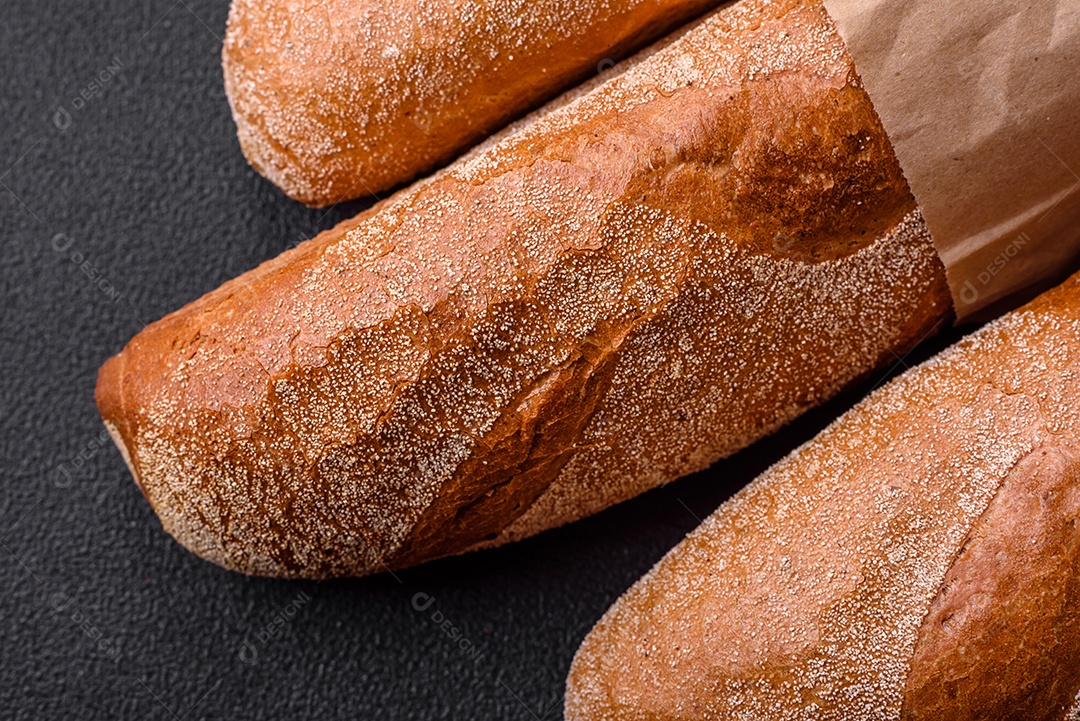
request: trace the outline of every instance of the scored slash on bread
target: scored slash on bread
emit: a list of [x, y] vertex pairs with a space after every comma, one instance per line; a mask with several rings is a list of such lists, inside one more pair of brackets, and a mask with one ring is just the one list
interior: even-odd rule
[[140, 486], [168, 532], [199, 556], [246, 573], [314, 578], [371, 573], [510, 541], [572, 521], [701, 468], [763, 436], [915, 344], [952, 316], [943, 269], [878, 118], [821, 3], [749, 0], [718, 11], [682, 35], [627, 62], [622, 73], [566, 96], [490, 140], [446, 169], [231, 282], [145, 329], [101, 369], [96, 396], [102, 416], [114, 428]]
[[1079, 276], [990, 325], [876, 391], [723, 505], [614, 604], [584, 641], [570, 670], [566, 699], [567, 721], [701, 719], [874, 721], [880, 719], [1066, 721], [1080, 689], [1080, 280]]

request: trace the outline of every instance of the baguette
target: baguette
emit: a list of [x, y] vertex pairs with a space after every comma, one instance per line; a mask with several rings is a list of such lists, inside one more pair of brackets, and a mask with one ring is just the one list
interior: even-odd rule
[[412, 4], [398, 0], [323, 0], [318, 10], [302, 0], [233, 0], [222, 54], [225, 85], [243, 152], [253, 167], [293, 198], [316, 207], [386, 190], [447, 162], [484, 137], [611, 63], [642, 47], [717, 4], [719, 0], [516, 0], [512, 2], [431, 0]]
[[885, 719], [1071, 721], [1080, 712], [1080, 274], [875, 392], [728, 501], [644, 576], [605, 614], [578, 650], [569, 675], [565, 708], [568, 721], [653, 719], [828, 719], [854, 721]]
[[944, 271], [885, 135], [831, 21], [819, 3], [751, 1], [735, 5], [588, 92], [574, 94], [491, 140], [446, 170], [272, 260], [143, 330], [99, 371], [98, 409], [166, 530], [199, 556], [247, 573], [299, 577], [365, 574], [515, 540], [595, 512], [734, 453], [903, 352], [952, 316]]

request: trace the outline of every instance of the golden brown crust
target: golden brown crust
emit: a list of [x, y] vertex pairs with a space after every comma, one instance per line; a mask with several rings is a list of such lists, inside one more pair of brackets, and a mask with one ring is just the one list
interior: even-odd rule
[[1080, 686], [1080, 447], [1052, 437], [1046, 446], [1029, 456], [1006, 478], [992, 504], [971, 533], [958, 560], [952, 565], [920, 631], [904, 696], [903, 720], [963, 721], [977, 717], [1005, 721], [1064, 721]]
[[622, 74], [561, 100], [488, 141], [451, 167], [258, 268], [147, 328], [101, 371], [97, 398], [104, 417], [118, 428], [144, 491], [170, 533], [199, 555], [248, 573], [314, 577], [367, 573], [508, 541], [573, 520], [707, 465], [762, 436], [920, 340], [952, 312], [942, 268], [882, 130], [831, 22], [819, 4], [788, 2], [740, 2], [663, 47], [629, 62]]
[[1076, 661], [1080, 638], [1078, 536], [1077, 446], [1080, 428], [1080, 274], [1061, 287], [987, 327], [877, 391], [726, 503], [634, 586], [601, 618], [576, 655], [568, 680], [565, 717], [571, 721], [610, 719], [742, 719], [746, 721], [918, 719], [1064, 719], [1080, 687]]
[[225, 86], [237, 125], [242, 149], [253, 166], [291, 197], [316, 207], [386, 190], [444, 163], [475, 142], [595, 72], [602, 62], [620, 59], [719, 3], [715, 0], [513, 0], [469, 2], [440, 0], [410, 3], [399, 0], [327, 0], [318, 5], [300, 0], [233, 0], [223, 52]]

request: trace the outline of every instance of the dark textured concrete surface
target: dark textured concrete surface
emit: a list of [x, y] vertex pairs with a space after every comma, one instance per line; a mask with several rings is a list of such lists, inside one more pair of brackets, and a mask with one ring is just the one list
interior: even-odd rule
[[390, 577], [303, 584], [248, 578], [224, 571], [187, 553], [164, 533], [105, 436], [92, 401], [96, 368], [144, 325], [365, 206], [367, 200], [324, 211], [308, 210], [288, 200], [248, 168], [239, 151], [222, 87], [219, 56], [228, 3], [221, 0], [5, 0], [0, 15], [0, 344], [0, 717], [15, 719], [353, 719], [560, 719], [564, 677], [579, 641], [611, 602], [727, 496], [842, 410], [856, 396], [849, 395], [719, 466], [585, 521], [511, 547], [435, 563]]

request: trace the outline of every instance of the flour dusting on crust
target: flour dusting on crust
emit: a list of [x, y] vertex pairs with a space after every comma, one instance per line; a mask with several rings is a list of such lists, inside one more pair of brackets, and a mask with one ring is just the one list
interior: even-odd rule
[[223, 51], [225, 85], [243, 151], [254, 167], [292, 197], [316, 206], [384, 191], [437, 166], [512, 119], [601, 68], [717, 4], [717, 0], [425, 0], [419, 3], [396, 0], [233, 0]]
[[962, 545], [1011, 472], [1037, 449], [1060, 442], [1074, 446], [1080, 437], [1080, 405], [1075, 388], [1080, 372], [1080, 278], [1003, 318], [875, 392], [722, 506], [623, 596], [598, 623], [576, 655], [567, 689], [566, 716], [570, 720], [629, 718], [737, 718], [746, 720], [833, 719], [840, 721], [895, 720], [901, 717], [903, 694], [918, 631]]
[[363, 574], [512, 540], [577, 518], [697, 469], [748, 444], [919, 341], [952, 312], [943, 271], [883, 130], [823, 7], [792, 1], [737, 3], [588, 90], [571, 95], [479, 147], [458, 163], [229, 283], [145, 330], [102, 371], [98, 403], [120, 432], [147, 496], [168, 531], [205, 558], [249, 573], [315, 577]]

